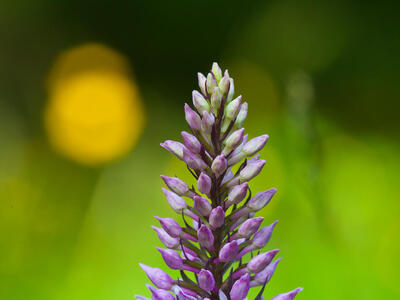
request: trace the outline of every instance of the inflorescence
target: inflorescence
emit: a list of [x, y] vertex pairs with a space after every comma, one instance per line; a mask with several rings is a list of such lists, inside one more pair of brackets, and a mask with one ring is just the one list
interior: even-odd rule
[[[160, 176], [169, 189], [161, 188], [168, 202], [174, 211], [182, 217], [184, 226], [179, 225], [174, 219], [155, 217], [159, 222], [161, 227], [152, 226], [166, 249], [157, 248], [168, 267], [180, 271], [181, 278], [175, 280], [163, 270], [139, 264], [155, 287], [147, 284], [154, 300], [195, 300], [199, 299], [220, 300], [242, 300], [246, 298], [250, 288], [257, 287], [262, 288], [254, 300], [261, 300], [264, 289], [274, 273], [280, 259], [273, 260], [280, 249], [260, 253], [270, 239], [277, 220], [268, 226], [260, 227], [264, 219], [254, 215], [267, 205], [276, 192], [275, 187], [252, 196], [248, 182], [260, 173], [265, 163], [257, 153], [264, 147], [268, 139], [268, 135], [263, 135], [249, 140], [242, 127], [248, 113], [248, 103], [242, 101], [241, 95], [234, 99], [234, 83], [227, 70], [223, 75], [218, 63], [214, 63], [210, 73], [206, 76], [198, 72], [198, 82], [200, 91], [195, 90], [192, 94], [194, 110], [186, 103], [184, 108], [186, 120], [190, 128], [190, 132], [182, 132], [183, 143], [168, 140], [160, 145], [185, 163], [197, 182], [196, 187], [190, 187], [177, 177]], [[293, 291], [275, 296], [272, 300], [292, 300], [303, 288], [298, 288]], [[139, 300], [150, 299], [142, 296], [135, 296]]]

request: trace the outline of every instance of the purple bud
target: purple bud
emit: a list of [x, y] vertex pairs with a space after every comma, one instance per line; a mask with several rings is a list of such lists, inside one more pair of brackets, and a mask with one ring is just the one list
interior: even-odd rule
[[261, 171], [266, 162], [265, 160], [258, 160], [250, 163], [248, 162], [246, 166], [240, 171], [239, 178], [241, 182], [250, 180], [259, 174]]
[[226, 95], [228, 93], [229, 85], [230, 85], [229, 76], [227, 73], [225, 73], [218, 85], [220, 90], [223, 95]]
[[202, 172], [199, 177], [198, 179], [197, 186], [198, 189], [201, 193], [206, 194], [208, 195], [210, 192], [212, 183], [211, 179], [206, 173]]
[[162, 188], [162, 190], [166, 197], [168, 202], [175, 212], [180, 213], [187, 207], [187, 205], [184, 199], [175, 193], [168, 190], [164, 188]]
[[252, 197], [246, 205], [250, 210], [255, 212], [260, 210], [267, 205], [277, 190], [276, 188], [272, 188], [266, 191], [257, 193], [254, 197]]
[[167, 291], [162, 289], [156, 289], [152, 286], [151, 285], [147, 285], [147, 286], [152, 293], [152, 300], [174, 300], [175, 298], [174, 296]]
[[186, 147], [189, 150], [195, 154], [199, 153], [201, 150], [201, 145], [197, 138], [191, 134], [188, 133], [184, 131], [182, 131], [181, 134], [183, 139], [183, 143]]
[[240, 203], [246, 196], [248, 188], [248, 184], [246, 181], [245, 183], [238, 185], [234, 186], [228, 195], [228, 198], [227, 203], [228, 207], [231, 205]]
[[166, 140], [165, 142], [160, 144], [162, 147], [178, 158], [182, 160], [183, 158], [183, 150], [185, 147], [182, 143], [175, 141], [170, 140]]
[[154, 268], [147, 266], [143, 264], [139, 264], [150, 280], [156, 287], [161, 289], [168, 290], [171, 288], [174, 283], [173, 279], [165, 272], [162, 270], [158, 268]]
[[239, 227], [238, 232], [238, 236], [242, 238], [248, 238], [256, 232], [264, 219], [263, 217], [255, 217], [257, 218], [252, 218], [247, 220]]
[[215, 122], [215, 118], [213, 114], [208, 112], [204, 111], [202, 115], [201, 128], [202, 131], [207, 134], [210, 134], [213, 126]]
[[193, 104], [196, 108], [199, 113], [202, 114], [204, 110], [208, 112], [210, 109], [210, 107], [207, 101], [203, 96], [202, 94], [195, 90], [192, 93]]
[[251, 273], [255, 273], [259, 272], [269, 265], [275, 256], [279, 251], [279, 249], [275, 249], [258, 255], [254, 257], [248, 262], [247, 266], [247, 270]]
[[232, 78], [229, 78], [230, 83], [229, 86], [229, 90], [227, 98], [227, 102], [229, 102], [233, 99], [234, 91], [235, 90], [234, 87], [234, 82]]
[[214, 77], [210, 72], [207, 76], [206, 82], [206, 86], [208, 94], [210, 94], [211, 95], [214, 90], [214, 89], [217, 85], [217, 83]]
[[213, 171], [217, 178], [221, 176], [225, 171], [227, 168], [227, 161], [224, 155], [220, 154], [222, 155], [218, 155], [214, 160], [211, 167], [212, 171]]
[[244, 300], [246, 297], [249, 291], [250, 287], [250, 276], [249, 274], [245, 274], [238, 280], [234, 283], [230, 292], [230, 299], [233, 300]]
[[175, 238], [169, 235], [164, 229], [153, 226], [152, 225], [153, 231], [154, 229], [157, 233], [158, 237], [163, 244], [168, 248], [174, 249], [175, 248], [179, 246], [179, 239], [177, 238]]
[[234, 120], [236, 117], [240, 109], [242, 97], [243, 96], [239, 96], [227, 105], [225, 111], [225, 115], [226, 119], [230, 120]]
[[211, 211], [209, 218], [209, 222], [212, 228], [215, 229], [219, 228], [220, 227], [224, 224], [225, 220], [225, 213], [222, 207], [220, 206], [218, 206]]
[[163, 258], [163, 259], [167, 265], [169, 267], [172, 269], [178, 270], [182, 268], [183, 264], [183, 261], [179, 254], [175, 251], [171, 249], [168, 249], [156, 248], [161, 254]]
[[244, 133], [244, 127], [233, 132], [226, 140], [225, 146], [222, 153], [223, 154], [226, 156], [234, 149], [239, 146], [242, 142]]
[[231, 180], [234, 176], [233, 172], [232, 172], [231, 168], [228, 168], [223, 179], [221, 183], [221, 186], [225, 184], [227, 182]]
[[184, 148], [183, 153], [183, 159], [189, 167], [195, 170], [201, 171], [207, 168], [207, 166], [202, 159], [197, 156], [188, 150]]
[[222, 290], [219, 290], [219, 294], [218, 292], [219, 298], [221, 300], [228, 300], [227, 296], [226, 296]]
[[211, 70], [214, 76], [214, 78], [218, 81], [220, 81], [222, 77], [222, 71], [218, 64], [219, 63], [214, 62], [212, 66], [212, 70]]
[[161, 176], [161, 177], [169, 189], [179, 195], [185, 195], [189, 190], [189, 188], [185, 182], [176, 177], [170, 177], [162, 175]]
[[202, 269], [198, 275], [198, 280], [200, 288], [208, 292], [214, 289], [215, 285], [215, 281], [213, 276], [211, 272], [208, 270]]
[[175, 238], [179, 237], [182, 231], [182, 229], [178, 223], [173, 219], [169, 218], [162, 218], [155, 216], [155, 217], [160, 223], [162, 227], [171, 237], [175, 237]]
[[193, 199], [194, 199], [194, 208], [204, 216], [209, 216], [212, 209], [210, 202], [205, 198], [200, 196], [195, 195]]
[[238, 127], [242, 127], [243, 124], [247, 116], [248, 110], [248, 104], [249, 103], [245, 102], [241, 105], [240, 110], [236, 118], [235, 125]]
[[185, 104], [184, 110], [185, 112], [185, 118], [187, 122], [191, 129], [196, 130], [196, 131], [200, 129], [201, 124], [201, 120], [199, 115], [193, 110], [192, 110], [188, 104]]
[[212, 250], [213, 248], [214, 241], [214, 237], [211, 231], [207, 226], [203, 224], [201, 226], [197, 232], [198, 236], [198, 240], [201, 246], [209, 250]]
[[238, 253], [239, 249], [238, 244], [236, 240], [233, 241], [228, 243], [223, 246], [219, 253], [219, 261], [225, 262], [229, 262], [234, 260], [236, 257]]
[[198, 78], [198, 84], [201, 91], [204, 96], [208, 95], [207, 94], [206, 89], [206, 78], [203, 74], [199, 72], [198, 74], [197, 72]]
[[254, 275], [254, 279], [251, 281], [251, 285], [252, 287], [262, 285], [269, 282], [269, 281], [273, 275], [279, 262], [281, 261], [281, 258], [278, 259], [271, 263], [265, 268], [261, 271], [257, 273]]
[[269, 137], [268, 135], [264, 135], [254, 138], [244, 145], [243, 150], [243, 151], [247, 156], [251, 156], [255, 154], [262, 149], [265, 145]]
[[271, 300], [293, 300], [297, 294], [303, 290], [303, 288], [298, 288], [290, 292], [286, 293], [280, 294], [272, 298]]
[[274, 228], [278, 221], [275, 221], [270, 225], [262, 228], [257, 232], [255, 234], [251, 242], [252, 242], [252, 246], [256, 249], [258, 249], [262, 248], [267, 244], [270, 239]]
[[217, 115], [219, 110], [221, 106], [222, 99], [222, 95], [218, 87], [215, 87], [212, 93], [211, 98], [211, 106], [215, 115]]

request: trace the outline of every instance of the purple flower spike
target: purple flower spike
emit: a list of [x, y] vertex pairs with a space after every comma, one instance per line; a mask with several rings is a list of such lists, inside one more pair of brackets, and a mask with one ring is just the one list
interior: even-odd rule
[[175, 211], [178, 213], [182, 213], [182, 212], [187, 206], [187, 205], [184, 199], [178, 195], [173, 192], [167, 190], [163, 188], [162, 189], [162, 190], [166, 197], [168, 202], [173, 209]]
[[254, 257], [248, 262], [247, 266], [247, 270], [251, 273], [255, 273], [259, 272], [265, 268], [273, 259], [275, 256], [279, 251], [279, 249], [275, 249], [265, 253], [260, 254]]
[[249, 274], [245, 274], [238, 280], [233, 284], [230, 294], [230, 299], [233, 300], [244, 300], [246, 297], [249, 291], [250, 287], [250, 278]]
[[183, 261], [179, 254], [175, 251], [171, 249], [168, 249], [156, 248], [161, 254], [163, 258], [163, 259], [169, 268], [174, 269], [178, 270], [181, 269], [183, 265]]
[[200, 192], [207, 195], [210, 193], [212, 183], [211, 179], [206, 173], [202, 172], [198, 178], [197, 187], [199, 191]]
[[182, 196], [188, 193], [189, 189], [188, 185], [183, 181], [176, 177], [170, 177], [162, 175], [161, 176], [162, 180], [163, 180], [169, 189], [175, 193]]
[[203, 247], [209, 250], [213, 250], [214, 238], [212, 231], [205, 225], [201, 225], [201, 226], [198, 231], [197, 230], [199, 244]]
[[169, 218], [162, 218], [155, 216], [155, 217], [160, 223], [162, 227], [171, 237], [175, 237], [176, 238], [180, 236], [182, 231], [182, 229], [178, 223], [173, 219]]
[[251, 198], [247, 204], [247, 206], [250, 210], [255, 212], [260, 210], [266, 206], [276, 192], [276, 188], [272, 188], [264, 192], [260, 192], [255, 195], [255, 196]]
[[269, 282], [269, 281], [273, 275], [279, 262], [281, 261], [281, 258], [278, 259], [271, 263], [265, 268], [261, 271], [255, 274], [253, 279], [250, 284], [252, 286], [250, 287], [260, 286], [264, 285], [264, 284]]
[[214, 289], [215, 285], [215, 281], [212, 273], [208, 270], [202, 269], [198, 275], [199, 285], [200, 288], [208, 292]]
[[[179, 270], [180, 275], [175, 282], [162, 270], [141, 265], [150, 279], [156, 287], [148, 286], [152, 294], [152, 300], [247, 300], [249, 289], [260, 287], [257, 299], [265, 299], [262, 295], [266, 284], [274, 273], [280, 259], [272, 261], [279, 250], [273, 250], [263, 253], [259, 252], [269, 241], [277, 221], [266, 227], [262, 227], [263, 217], [255, 216], [257, 212], [265, 208], [276, 192], [275, 188], [262, 192], [250, 189], [250, 181], [260, 173], [266, 162], [260, 158], [259, 152], [265, 147], [269, 135], [262, 135], [252, 139], [248, 138], [243, 125], [248, 113], [248, 103], [242, 101], [242, 96], [236, 97], [234, 83], [227, 70], [223, 72], [217, 63], [213, 63], [211, 70], [206, 76], [198, 72], [199, 91], [193, 91], [192, 96], [194, 108], [185, 103], [185, 118], [191, 130], [181, 131], [183, 143], [168, 140], [160, 145], [185, 163], [188, 170], [195, 180], [185, 182], [176, 177], [161, 176], [168, 188], [162, 190], [169, 204], [182, 220], [178, 222], [170, 218], [155, 217], [160, 223], [162, 228], [152, 226], [166, 249], [157, 248], [169, 269]], [[291, 300], [301, 289], [276, 296], [273, 300]], [[142, 296], [135, 296], [140, 300], [151, 300]], [[189, 279], [196, 277], [196, 282]]]
[[185, 104], [184, 111], [185, 109], [185, 117], [187, 122], [191, 129], [195, 130], [196, 131], [200, 129], [201, 123], [201, 119], [199, 115], [192, 109], [190, 107], [188, 104]]
[[209, 222], [212, 228], [215, 229], [219, 228], [224, 224], [225, 220], [225, 212], [221, 206], [218, 206], [211, 211], [209, 218]]
[[303, 290], [303, 288], [298, 288], [290, 292], [282, 294], [280, 294], [272, 298], [271, 300], [293, 300], [297, 294]]
[[235, 259], [237, 255], [239, 250], [238, 243], [236, 240], [233, 241], [224, 245], [220, 251], [219, 254], [219, 261], [223, 262], [227, 262], [231, 261]]
[[143, 264], [139, 264], [150, 280], [156, 287], [161, 289], [168, 290], [173, 286], [174, 282], [174, 281], [167, 273], [162, 270], [158, 268], [154, 268], [147, 266]]
[[213, 171], [217, 178], [221, 176], [226, 171], [227, 167], [227, 161], [224, 155], [218, 155], [214, 160], [211, 167], [212, 171]]
[[198, 211], [204, 216], [209, 216], [212, 209], [211, 205], [207, 199], [203, 197], [199, 196], [194, 196], [194, 208]]
[[183, 139], [183, 143], [186, 147], [189, 150], [193, 153], [196, 154], [200, 152], [201, 150], [201, 144], [195, 136], [191, 134], [184, 131], [182, 131], [181, 134]]

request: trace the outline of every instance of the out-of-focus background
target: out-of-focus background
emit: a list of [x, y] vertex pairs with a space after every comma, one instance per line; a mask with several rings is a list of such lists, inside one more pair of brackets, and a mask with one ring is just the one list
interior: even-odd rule
[[147, 278], [138, 266], [138, 261], [154, 266], [164, 266], [154, 246], [161, 246], [149, 225], [156, 225], [153, 215], [174, 216], [160, 192], [161, 182], [159, 174], [176, 175], [191, 181], [183, 165], [159, 146], [159, 142], [180, 137], [180, 131], [186, 130], [182, 104], [191, 101], [191, 91], [196, 88], [196, 72], [208, 72], [213, 61], [218, 61], [235, 79], [236, 90], [249, 104], [249, 114], [245, 127], [251, 137], [265, 133], [271, 136], [263, 153], [267, 163], [262, 174], [253, 181], [253, 192], [277, 186], [279, 192], [262, 214], [268, 223], [280, 219], [269, 248], [280, 247], [283, 260], [265, 292], [266, 299], [299, 286], [306, 287], [297, 299], [400, 299], [400, 205], [398, 189], [400, 178], [399, 128], [400, 71], [399, 6], [395, 1], [251, 1], [65, 1], [38, 0], [34, 1], [0, 1], [0, 299], [59, 300], [98, 300], [131, 299], [135, 293], [146, 293]]

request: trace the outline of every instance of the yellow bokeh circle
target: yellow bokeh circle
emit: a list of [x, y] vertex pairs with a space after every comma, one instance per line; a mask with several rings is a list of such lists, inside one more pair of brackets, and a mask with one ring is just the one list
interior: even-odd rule
[[[130, 76], [123, 72], [120, 67], [114, 68], [112, 64], [104, 64], [104, 55], [114, 55], [109, 61], [114, 61], [121, 65], [123, 61], [119, 59], [118, 55], [103, 46], [90, 45], [89, 58], [90, 64], [82, 58], [82, 54], [77, 49], [71, 50], [80, 58], [76, 60], [65, 54], [60, 57], [68, 60], [67, 63], [62, 61], [57, 63], [49, 82], [49, 99], [45, 112], [45, 126], [50, 142], [57, 151], [82, 164], [93, 166], [100, 165], [115, 159], [127, 153], [136, 143], [142, 131], [144, 122], [144, 113], [137, 88]], [[82, 47], [83, 52], [88, 52], [88, 46]], [[100, 59], [96, 65], [96, 57]], [[102, 54], [96, 56], [92, 53]], [[76, 69], [75, 73], [70, 71]]]

